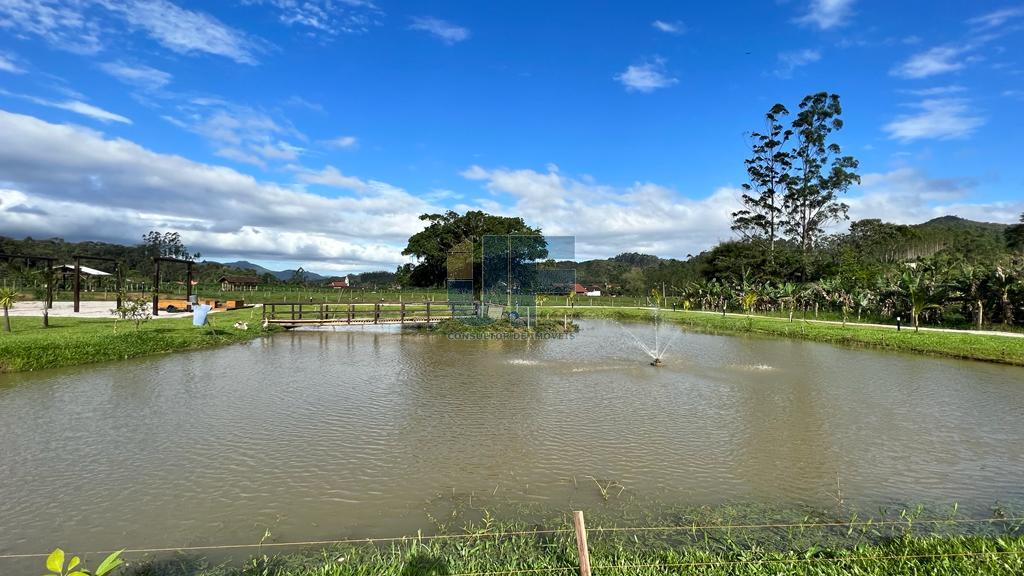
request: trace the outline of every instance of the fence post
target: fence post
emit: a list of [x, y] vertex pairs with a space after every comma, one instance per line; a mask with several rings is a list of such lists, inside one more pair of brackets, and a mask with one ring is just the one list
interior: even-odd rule
[[591, 571], [586, 531], [583, 513], [582, 511], [574, 511], [573, 516], [579, 559], [580, 576], [591, 576]]

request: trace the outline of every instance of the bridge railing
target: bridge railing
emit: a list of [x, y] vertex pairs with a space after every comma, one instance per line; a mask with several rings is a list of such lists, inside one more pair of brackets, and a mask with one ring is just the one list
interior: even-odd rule
[[477, 316], [480, 306], [476, 303], [449, 301], [429, 301], [419, 302], [334, 303], [269, 302], [263, 305], [263, 318], [270, 323], [283, 324], [366, 324], [389, 323], [414, 323], [433, 322], [449, 318]]

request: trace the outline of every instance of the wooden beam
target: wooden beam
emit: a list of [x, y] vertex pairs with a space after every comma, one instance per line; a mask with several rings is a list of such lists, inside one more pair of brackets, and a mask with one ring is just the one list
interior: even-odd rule
[[114, 271], [115, 275], [116, 304], [116, 308], [121, 308], [122, 304], [122, 294], [123, 282], [121, 274], [121, 269], [120, 262], [115, 262], [115, 267]]
[[73, 311], [77, 314], [80, 310], [80, 295], [81, 281], [80, 258], [76, 256], [74, 259], [75, 267], [74, 290], [74, 298]]
[[160, 272], [160, 258], [153, 258], [154, 266], [153, 292], [152, 297], [152, 312], [153, 316], [157, 316], [159, 313], [158, 303], [159, 294]]

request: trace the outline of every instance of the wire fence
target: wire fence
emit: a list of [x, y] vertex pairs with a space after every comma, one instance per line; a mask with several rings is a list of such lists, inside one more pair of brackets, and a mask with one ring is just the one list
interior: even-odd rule
[[[743, 530], [821, 529], [881, 527], [946, 526], [981, 525], [997, 525], [1007, 530], [1006, 534], [1019, 534], [1024, 524], [1024, 516], [989, 518], [958, 518], [926, 519], [906, 518], [890, 520], [855, 520], [843, 522], [699, 523], [652, 526], [600, 526], [586, 529], [582, 522], [582, 512], [572, 527], [505, 531], [484, 530], [462, 533], [425, 535], [421, 534], [391, 537], [339, 539], [187, 546], [164, 546], [122, 549], [123, 554], [189, 553], [254, 549], [269, 549], [323, 547], [342, 545], [372, 545], [442, 541], [501, 539], [516, 537], [538, 538], [574, 534], [580, 543], [578, 564], [572, 565], [465, 572], [445, 572], [450, 576], [487, 576], [546, 573], [579, 573], [583, 576], [589, 576], [591, 571], [651, 569], [691, 569], [745, 565], [793, 565], [819, 563], [844, 563], [948, 559], [952, 558], [971, 559], [1019, 558], [1024, 571], [1024, 547], [1016, 550], [989, 550], [934, 553], [916, 553], [860, 555], [851, 553], [822, 556], [794, 556], [771, 558], [718, 558], [698, 561], [610, 563], [590, 565], [586, 541], [586, 533], [595, 534], [698, 532]], [[0, 554], [0, 560], [45, 559], [49, 552]], [[114, 550], [98, 550], [79, 554], [85, 556], [110, 554]]]

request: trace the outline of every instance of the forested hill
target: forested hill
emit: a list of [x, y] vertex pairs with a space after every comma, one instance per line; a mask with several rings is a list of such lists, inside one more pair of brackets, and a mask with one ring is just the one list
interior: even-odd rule
[[[990, 260], [1008, 253], [1006, 224], [974, 221], [950, 215], [911, 225], [890, 224], [874, 219], [852, 222], [849, 232], [828, 237], [819, 246], [812, 263], [815, 276], [825, 276], [866, 269], [877, 270], [882, 267], [943, 254], [955, 259], [970, 261]], [[576, 263], [578, 281], [586, 286], [600, 286], [615, 292], [637, 294], [662, 285], [678, 287], [701, 278], [740, 278], [745, 272], [756, 278], [764, 271], [764, 259], [755, 242], [733, 241], [723, 243], [688, 260], [666, 259], [644, 254], [626, 253], [610, 258]], [[784, 268], [786, 256], [795, 257], [796, 251], [783, 241], [778, 259]]]
[[[124, 263], [129, 276], [148, 277], [152, 272], [152, 257], [156, 254], [171, 255], [159, 246], [143, 244], [135, 246], [126, 246], [117, 244], [91, 241], [70, 242], [57, 238], [39, 240], [31, 238], [20, 240], [0, 236], [0, 254], [12, 254], [53, 257], [58, 264], [71, 264], [75, 255], [114, 258]], [[296, 270], [274, 271], [246, 261], [222, 263], [197, 259], [194, 268], [195, 278], [204, 282], [214, 282], [222, 275], [258, 275], [266, 280], [271, 278], [281, 281], [289, 281], [295, 277]], [[105, 270], [110, 269], [110, 262], [84, 260], [81, 265]], [[302, 276], [310, 283], [324, 281], [328, 278], [312, 272], [303, 272]], [[178, 271], [173, 267], [167, 267], [167, 273], [174, 275]], [[6, 265], [0, 261], [0, 271]], [[176, 254], [181, 257], [187, 254]]]

